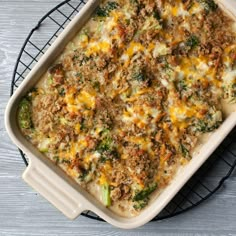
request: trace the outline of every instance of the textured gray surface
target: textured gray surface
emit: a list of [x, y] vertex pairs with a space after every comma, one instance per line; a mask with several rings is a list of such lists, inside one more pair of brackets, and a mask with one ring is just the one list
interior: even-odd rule
[[[98, 222], [81, 217], [73, 221], [67, 219], [45, 200], [22, 181], [21, 175], [25, 168], [17, 149], [9, 139], [4, 127], [3, 115], [6, 104], [9, 98], [9, 94], [11, 78], [15, 62], [21, 46], [23, 42], [30, 30], [36, 23], [40, 17], [60, 1], [53, 0], [49, 1], [45, 0], [0, 0], [0, 102], [0, 204], [0, 235], [129, 235], [177, 235], [190, 235], [194, 234], [199, 235], [236, 235], [236, 173], [227, 181], [226, 185], [209, 200], [195, 209], [177, 217], [160, 222], [150, 223], [138, 229], [128, 231], [117, 229], [105, 223]], [[217, 173], [210, 179], [212, 180], [217, 177]]]

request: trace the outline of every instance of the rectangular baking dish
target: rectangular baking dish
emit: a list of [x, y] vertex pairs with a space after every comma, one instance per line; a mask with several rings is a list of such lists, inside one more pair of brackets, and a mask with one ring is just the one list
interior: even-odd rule
[[[99, 0], [89, 0], [83, 8], [70, 23], [53, 44], [42, 57], [19, 87], [11, 98], [7, 106], [5, 114], [5, 123], [8, 134], [12, 140], [29, 158], [29, 165], [23, 174], [23, 179], [57, 208], [65, 215], [69, 218], [73, 219], [80, 215], [84, 210], [88, 210], [92, 211], [111, 224], [117, 227], [129, 229], [138, 227], [148, 222], [159, 213], [171, 200], [182, 187], [207, 159], [233, 128], [236, 124], [236, 112], [233, 112], [213, 134], [211, 134], [208, 140], [200, 149], [197, 153], [187, 165], [181, 168], [176, 175], [171, 183], [160, 193], [158, 197], [150, 202], [149, 206], [141, 212], [141, 214], [133, 218], [125, 218], [117, 215], [98, 202], [96, 199], [83, 189], [69, 177], [58, 167], [54, 164], [35, 148], [23, 137], [17, 124], [17, 109], [19, 102], [29, 89], [33, 87], [48, 68], [62, 51], [66, 45], [86, 22], [99, 3]], [[235, 0], [218, 0], [217, 3], [229, 14], [236, 19], [236, 4]]]

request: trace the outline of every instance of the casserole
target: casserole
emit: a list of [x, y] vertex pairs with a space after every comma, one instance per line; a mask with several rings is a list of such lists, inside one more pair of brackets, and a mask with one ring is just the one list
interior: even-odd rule
[[[39, 186], [43, 183], [38, 180], [42, 179], [42, 180], [46, 177], [41, 173], [39, 168], [41, 164], [38, 161], [33, 161], [33, 157], [30, 165], [30, 169], [32, 169], [33, 163], [37, 162], [37, 165], [34, 165], [35, 171], [34, 175], [29, 171], [25, 173], [24, 177], [28, 182], [33, 181], [36, 188], [40, 188]], [[234, 125], [235, 117], [236, 116], [229, 116], [229, 117], [225, 122], [219, 129], [217, 132], [218, 132], [222, 131], [222, 137], [225, 136], [230, 129]], [[60, 193], [60, 189], [55, 189], [54, 194], [60, 194], [60, 197], [58, 195], [58, 198], [53, 200], [53, 198], [50, 194], [51, 189], [47, 188], [43, 190], [43, 195], [47, 195], [47, 197], [57, 205], [60, 205], [59, 201], [65, 201], [65, 196], [61, 193]], [[72, 205], [71, 209], [74, 209], [75, 214], [77, 214], [76, 208], [79, 212], [79, 208], [73, 207], [73, 202], [76, 206], [76, 202], [74, 198], [73, 200], [73, 193], [69, 192], [67, 187], [62, 187], [63, 191], [65, 191], [65, 195], [69, 193], [69, 198], [72, 198], [67, 202], [67, 206], [69, 209], [69, 205]], [[90, 204], [84, 200], [86, 199], [81, 199], [83, 207], [87, 205], [88, 209], [91, 209], [91, 206], [88, 205]], [[186, 172], [185, 172], [182, 177], [182, 181], [184, 178], [184, 174], [189, 173], [187, 172], [191, 170], [191, 164], [193, 161], [191, 161]], [[162, 200], [161, 199], [162, 194], [167, 190], [168, 190], [168, 186], [167, 189], [163, 192], [158, 199], [160, 201], [157, 203], [161, 204]], [[195, 167], [199, 166], [198, 165], [196, 160], [194, 159], [200, 159], [195, 157], [192, 159], [195, 160], [194, 163]], [[145, 211], [150, 210], [150, 206], [143, 212], [142, 212], [140, 216], [144, 214]], [[126, 219], [127, 223], [128, 221], [131, 226], [132, 219]], [[170, 186], [172, 186], [174, 182], [177, 186], [181, 186], [181, 184], [176, 184], [174, 180]], [[52, 179], [54, 177], [48, 172], [47, 179], [51, 175]], [[202, 153], [205, 145], [201, 148], [200, 153]], [[111, 222], [113, 221], [107, 217], [106, 218], [104, 218]], [[50, 165], [46, 160], [42, 160], [48, 165]], [[166, 198], [164, 197], [167, 200], [170, 195], [171, 197], [171, 192]], [[210, 139], [211, 141], [214, 136], [214, 135], [215, 134], [213, 134]], [[56, 168], [52, 168], [58, 173], [59, 170], [56, 170]], [[94, 212], [98, 212], [98, 210], [94, 208]], [[207, 153], [209, 154], [209, 152], [213, 149], [209, 149]], [[48, 182], [52, 184], [52, 181], [48, 180], [50, 181]], [[98, 215], [102, 215], [101, 211]], [[135, 220], [136, 220], [140, 217], [136, 217]], [[24, 150], [26, 149], [22, 149], [27, 153], [25, 154], [29, 154]], [[228, 123], [228, 126], [224, 125]], [[201, 159], [203, 161], [202, 156], [201, 155]], [[61, 210], [65, 211], [65, 208]], [[80, 192], [83, 193], [82, 189]], [[224, 132], [222, 130], [224, 127]], [[29, 150], [29, 152], [31, 148], [30, 146]], [[82, 194], [86, 195], [85, 193]], [[112, 213], [109, 214], [112, 215]], [[10, 116], [13, 117], [15, 116]]]

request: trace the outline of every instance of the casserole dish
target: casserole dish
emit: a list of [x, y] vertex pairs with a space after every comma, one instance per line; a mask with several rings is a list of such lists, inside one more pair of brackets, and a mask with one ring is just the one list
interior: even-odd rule
[[[206, 159], [214, 149], [222, 140], [232, 128], [235, 124], [235, 113], [229, 116], [219, 129], [213, 134], [205, 145], [204, 144], [198, 154], [194, 156], [192, 160], [187, 166], [186, 171], [179, 172], [173, 181], [162, 193], [158, 198], [158, 202], [154, 202], [147, 207], [139, 216], [131, 219], [122, 218], [117, 216], [104, 207], [99, 205], [94, 199], [76, 185], [57, 168], [32, 147], [26, 148], [28, 144], [21, 135], [17, 127], [16, 120], [17, 101], [23, 96], [25, 92], [31, 88], [36, 82], [48, 65], [54, 60], [56, 56], [55, 52], [60, 52], [59, 47], [64, 48], [66, 42], [70, 41], [69, 37], [73, 37], [73, 32], [78, 31], [78, 27], [77, 23], [84, 23], [81, 19], [85, 14], [89, 15], [93, 10], [97, 3], [98, 2], [91, 1], [86, 6], [82, 12], [78, 15], [78, 19], [73, 21], [60, 38], [46, 54], [24, 82], [20, 88], [12, 98], [8, 106], [6, 114], [6, 122], [7, 128], [12, 138], [16, 143], [30, 158], [30, 164], [23, 177], [27, 182], [40, 192], [70, 218], [74, 218], [83, 210], [88, 209], [93, 211], [109, 222], [117, 226], [127, 228], [136, 227], [148, 221], [164, 207], [173, 196]], [[210, 142], [212, 147], [206, 147]], [[84, 17], [83, 21], [87, 21]], [[61, 186], [59, 188], [55, 186]]]

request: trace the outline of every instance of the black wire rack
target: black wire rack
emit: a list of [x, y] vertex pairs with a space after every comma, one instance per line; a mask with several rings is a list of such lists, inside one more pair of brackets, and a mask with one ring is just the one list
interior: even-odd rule
[[[155, 217], [152, 221], [160, 220], [172, 217], [191, 209], [197, 206], [211, 197], [216, 191], [220, 189], [232, 173], [236, 165], [236, 129], [234, 129], [217, 149], [205, 163], [197, 172], [186, 184], [160, 214]], [[33, 28], [24, 43], [18, 56], [13, 75], [11, 87], [11, 96], [15, 90], [24, 79], [34, 66], [63, 30], [66, 26], [79, 11], [85, 5], [86, 1], [80, 0], [67, 0], [62, 2], [51, 10], [41, 18], [37, 25]], [[95, 220], [104, 221], [102, 219], [90, 211], [85, 211], [81, 215]], [[27, 158], [23, 152], [19, 149], [22, 159], [27, 166], [28, 162]]]

